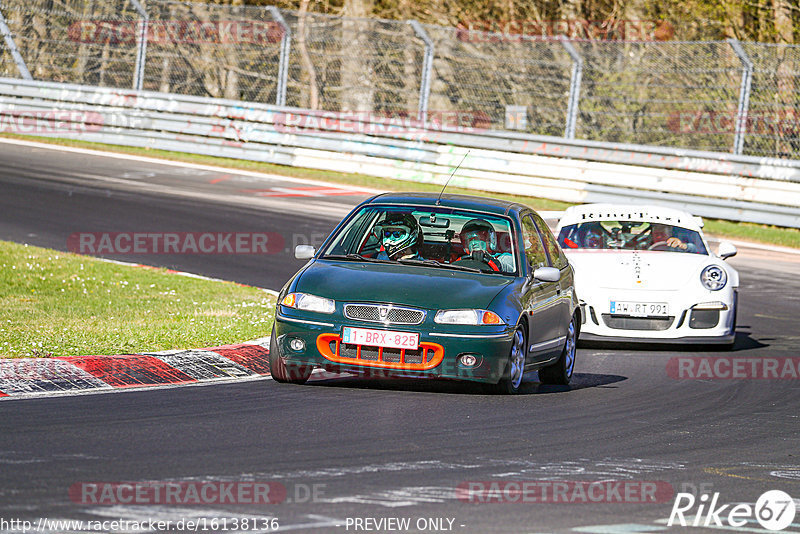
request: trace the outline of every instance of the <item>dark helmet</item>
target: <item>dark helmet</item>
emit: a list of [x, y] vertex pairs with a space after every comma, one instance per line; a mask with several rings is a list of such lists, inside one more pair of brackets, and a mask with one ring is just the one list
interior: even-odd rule
[[497, 234], [492, 225], [488, 222], [482, 219], [472, 219], [463, 226], [460, 232], [460, 238], [462, 246], [465, 252], [469, 254], [474, 250], [483, 250], [487, 252], [492, 252], [497, 250]]
[[421, 243], [422, 239], [422, 235], [420, 227], [415, 217], [408, 213], [389, 212], [385, 217], [376, 224], [374, 230], [375, 234], [382, 245], [387, 255], [391, 258], [405, 249]]
[[602, 230], [599, 223], [593, 222], [591, 223], [584, 223], [581, 227], [581, 231], [579, 239], [581, 247], [592, 249], [602, 248], [603, 242]]

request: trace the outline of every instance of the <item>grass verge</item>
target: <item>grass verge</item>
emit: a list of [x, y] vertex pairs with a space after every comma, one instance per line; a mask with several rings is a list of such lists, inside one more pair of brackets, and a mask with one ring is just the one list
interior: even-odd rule
[[704, 219], [705, 224], [704, 229], [705, 233], [719, 237], [796, 248], [800, 248], [800, 229], [778, 227], [767, 225], [711, 219]]
[[[186, 162], [275, 174], [289, 177], [310, 179], [348, 185], [395, 191], [438, 191], [442, 188], [438, 185], [381, 178], [361, 174], [292, 167], [267, 163], [191, 154], [146, 148], [128, 147], [68, 139], [55, 139], [5, 133], [0, 133], [4, 137], [56, 144], [58, 145], [85, 148]], [[767, 225], [711, 219], [704, 219], [706, 233], [717, 237], [800, 248], [800, 229], [785, 228]], [[479, 192], [475, 190], [453, 187], [448, 187], [448, 192], [452, 193], [469, 194], [514, 201], [528, 205], [537, 210], [562, 210], [572, 204], [546, 199], [489, 192]]]
[[154, 268], [145, 268], [115, 264], [89, 257], [0, 241], [0, 356], [17, 357], [95, 355], [108, 355], [215, 346], [244, 341], [270, 335], [276, 299], [262, 290], [233, 283], [196, 279]]

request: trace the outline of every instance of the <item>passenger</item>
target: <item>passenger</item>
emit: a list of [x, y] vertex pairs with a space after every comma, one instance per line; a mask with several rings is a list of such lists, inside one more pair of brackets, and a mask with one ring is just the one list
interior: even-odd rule
[[380, 248], [376, 256], [377, 259], [391, 260], [406, 259], [422, 259], [419, 253], [419, 249], [423, 241], [423, 235], [419, 224], [414, 216], [408, 213], [387, 213], [384, 218], [375, 225], [373, 232], [380, 243]]
[[581, 248], [596, 249], [600, 249], [604, 248], [603, 229], [599, 222], [591, 222], [582, 224], [579, 229], [579, 237], [578, 237]]

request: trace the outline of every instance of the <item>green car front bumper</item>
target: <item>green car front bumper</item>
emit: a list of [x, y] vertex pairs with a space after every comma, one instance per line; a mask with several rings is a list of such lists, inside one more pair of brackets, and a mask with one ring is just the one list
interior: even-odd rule
[[[275, 323], [277, 348], [288, 365], [321, 367], [333, 372], [347, 372], [376, 377], [398, 377], [437, 378], [496, 383], [503, 377], [508, 361], [515, 326], [502, 325], [478, 328], [461, 325], [434, 325], [428, 321], [418, 325], [392, 325], [388, 327], [378, 324], [336, 320], [321, 314], [301, 314], [279, 305]], [[343, 343], [341, 336], [345, 326], [420, 334], [418, 350], [401, 350]], [[475, 363], [469, 367], [462, 362], [463, 355], [473, 355]]]

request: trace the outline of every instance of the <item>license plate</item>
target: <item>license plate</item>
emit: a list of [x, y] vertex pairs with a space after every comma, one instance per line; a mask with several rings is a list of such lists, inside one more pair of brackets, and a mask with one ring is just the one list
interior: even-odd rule
[[344, 327], [342, 337], [343, 343], [383, 347], [387, 348], [408, 349], [413, 350], [418, 348], [419, 344], [419, 334], [385, 330], [377, 330], [360, 328]]
[[624, 315], [644, 317], [654, 316], [659, 317], [667, 317], [669, 312], [667, 303], [630, 301], [610, 301], [610, 313], [616, 315]]

